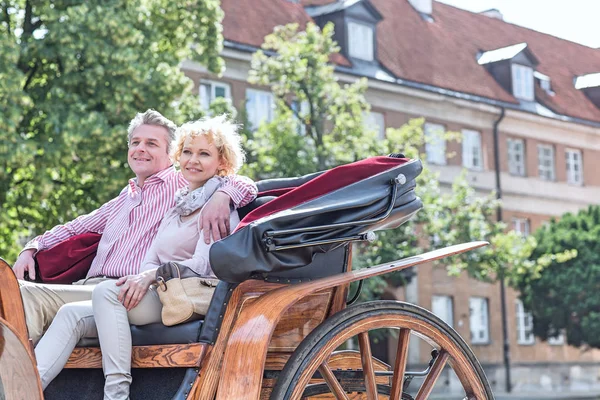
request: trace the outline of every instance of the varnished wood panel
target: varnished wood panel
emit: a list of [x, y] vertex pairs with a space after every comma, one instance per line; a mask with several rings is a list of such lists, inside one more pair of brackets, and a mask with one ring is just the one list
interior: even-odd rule
[[317, 326], [325, 319], [330, 303], [332, 292], [330, 290], [305, 297], [289, 308], [276, 327], [270, 342], [268, 349], [269, 352], [293, 352], [303, 339]]
[[10, 400], [43, 400], [42, 390], [38, 372], [33, 359], [28, 349], [28, 343], [21, 340], [15, 329], [10, 326], [6, 320], [0, 318], [0, 398]]
[[[198, 367], [206, 347], [204, 344], [196, 343], [193, 344], [169, 345], [141, 346], [134, 346], [132, 349], [132, 368], [179, 367]], [[82, 347], [74, 350], [64, 368], [102, 368], [102, 356], [100, 348], [96, 347]]]
[[220, 380], [220, 374], [222, 367], [222, 363], [228, 340], [235, 322], [239, 316], [241, 308], [245, 304], [247, 300], [256, 298], [262, 294], [284, 286], [285, 285], [253, 280], [249, 280], [240, 284], [233, 292], [223, 318], [218, 338], [214, 346], [210, 346], [201, 364], [199, 375], [195, 381], [188, 397], [190, 399], [200, 400], [207, 399], [213, 399], [217, 390]]
[[18, 282], [11, 268], [6, 261], [0, 258], [0, 317], [4, 319], [14, 330], [17, 335], [24, 343], [28, 343], [29, 338], [25, 318], [24, 310]]
[[234, 323], [233, 330], [229, 336], [219, 378], [219, 386], [217, 392], [217, 400], [234, 399], [256, 399], [260, 397], [262, 378], [269, 343], [273, 332], [281, 317], [291, 306], [307, 296], [326, 289], [348, 284], [352, 282], [401, 270], [417, 265], [460, 253], [487, 245], [487, 242], [472, 242], [433, 251], [405, 259], [387, 263], [367, 269], [358, 270], [285, 287], [273, 290], [262, 296], [240, 312]]

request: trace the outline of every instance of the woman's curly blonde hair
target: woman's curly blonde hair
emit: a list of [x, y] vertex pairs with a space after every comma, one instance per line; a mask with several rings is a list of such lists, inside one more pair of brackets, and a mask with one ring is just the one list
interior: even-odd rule
[[235, 124], [228, 120], [224, 114], [216, 117], [209, 117], [198, 120], [185, 123], [177, 129], [177, 136], [176, 143], [172, 157], [175, 162], [178, 163], [183, 150], [184, 144], [186, 139], [205, 135], [210, 143], [214, 144], [218, 150], [220, 158], [222, 162], [222, 167], [218, 172], [219, 176], [233, 175], [239, 170], [245, 161], [245, 154], [241, 146], [241, 138], [238, 132], [239, 125]]

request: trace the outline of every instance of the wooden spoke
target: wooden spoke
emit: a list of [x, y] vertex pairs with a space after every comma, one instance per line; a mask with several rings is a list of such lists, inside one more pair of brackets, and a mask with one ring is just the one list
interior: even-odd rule
[[349, 400], [339, 381], [337, 379], [331, 370], [327, 362], [323, 362], [318, 369], [320, 373], [329, 387], [332, 392], [338, 400]]
[[390, 396], [390, 400], [400, 400], [403, 388], [404, 376], [406, 367], [410, 335], [410, 329], [400, 329], [394, 368], [394, 373], [392, 381], [392, 387]]
[[[414, 400], [425, 400], [430, 396], [446, 365], [451, 366], [466, 395], [465, 400], [492, 400], [493, 394], [482, 369], [469, 347], [456, 332], [448, 328], [428, 311], [410, 304], [391, 301], [378, 301], [352, 306], [335, 314], [314, 330], [310, 341], [303, 342], [291, 357], [271, 393], [271, 399], [297, 400], [311, 396], [315, 398], [322, 395], [339, 398], [341, 391], [350, 399], [376, 399], [380, 397], [401, 400], [406, 373], [409, 343], [416, 338], [439, 350]], [[369, 341], [369, 332], [392, 329], [399, 333], [395, 362], [390, 366], [373, 357]], [[345, 349], [345, 342], [354, 337], [358, 337], [359, 351]], [[319, 369], [324, 380], [314, 385], [314, 374]], [[345, 377], [341, 379], [337, 373], [333, 376], [332, 367], [335, 372], [339, 368]], [[360, 377], [361, 368], [364, 381]]]
[[365, 386], [367, 394], [367, 400], [377, 400], [378, 395], [377, 392], [377, 387], [375, 379], [375, 374], [372, 359], [372, 354], [369, 339], [368, 332], [362, 332], [358, 334], [359, 345], [363, 370], [364, 377], [365, 381]]
[[432, 367], [430, 372], [427, 376], [415, 398], [415, 400], [426, 400], [430, 394], [446, 363], [449, 357], [448, 351], [441, 350]]

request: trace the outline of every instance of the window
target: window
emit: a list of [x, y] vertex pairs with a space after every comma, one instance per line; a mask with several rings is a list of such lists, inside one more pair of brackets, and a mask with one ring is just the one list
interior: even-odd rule
[[530, 223], [528, 219], [524, 218], [513, 218], [512, 221], [513, 226], [513, 230], [517, 233], [521, 234], [521, 236], [525, 237], [529, 236], [530, 232]]
[[540, 86], [543, 90], [547, 92], [551, 92], [552, 91], [551, 87], [551, 83], [550, 80], [549, 80], [544, 79], [540, 80]]
[[481, 135], [478, 131], [468, 130], [462, 130], [463, 138], [462, 149], [463, 167], [474, 170], [483, 170], [482, 156], [482, 152]]
[[551, 145], [544, 145], [540, 144], [538, 147], [538, 170], [540, 178], [551, 181], [555, 181], [554, 155], [554, 147]]
[[582, 154], [580, 150], [572, 149], [566, 149], [566, 160], [567, 182], [574, 185], [582, 185], [583, 181]]
[[523, 139], [508, 139], [507, 143], [508, 145], [508, 156], [509, 172], [511, 175], [522, 176], [526, 176], [525, 153], [525, 147]]
[[375, 130], [378, 139], [385, 139], [385, 123], [384, 114], [377, 112], [370, 112], [365, 114], [363, 118], [363, 122], [365, 129]]
[[513, 95], [519, 99], [531, 101], [534, 100], [533, 70], [532, 68], [517, 64], [512, 64], [512, 73], [513, 91]]
[[263, 122], [270, 122], [273, 118], [273, 95], [269, 92], [252, 89], [247, 89], [246, 94], [246, 108], [248, 120], [251, 129], [255, 130]]
[[425, 126], [425, 132], [426, 144], [425, 146], [427, 161], [433, 164], [446, 165], [446, 144], [444, 136], [445, 132], [444, 126], [438, 124], [426, 123]]
[[489, 333], [488, 302], [487, 298], [477, 297], [471, 297], [469, 300], [470, 318], [471, 344], [485, 344], [489, 343]]
[[373, 30], [372, 26], [354, 22], [348, 22], [348, 31], [349, 53], [350, 57], [371, 61], [374, 59], [373, 52]]
[[306, 136], [306, 127], [305, 123], [300, 120], [296, 114], [305, 119], [309, 113], [309, 103], [306, 101], [299, 102], [298, 100], [293, 100], [291, 104], [292, 111], [294, 112], [294, 120], [296, 124], [296, 131], [298, 135], [302, 136]]
[[535, 338], [533, 334], [533, 318], [531, 313], [525, 311], [523, 304], [521, 300], [516, 300], [517, 338], [517, 343], [521, 345], [530, 345], [535, 343]]
[[220, 97], [225, 98], [230, 100], [231, 96], [230, 85], [222, 82], [209, 81], [201, 80], [199, 89], [200, 99], [200, 104], [203, 110], [208, 111], [211, 103], [215, 99]]
[[451, 296], [443, 295], [433, 295], [432, 298], [432, 312], [439, 317], [445, 322], [452, 327], [453, 325], [453, 300]]
[[557, 335], [553, 337], [548, 337], [548, 344], [553, 345], [563, 345], [565, 342], [565, 336], [562, 332]]

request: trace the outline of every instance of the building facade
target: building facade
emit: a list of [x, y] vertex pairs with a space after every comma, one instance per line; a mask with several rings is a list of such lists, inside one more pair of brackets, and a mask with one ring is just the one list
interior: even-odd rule
[[[429, 0], [223, 0], [226, 69], [222, 77], [212, 76], [201, 66], [192, 62], [183, 63], [182, 68], [195, 84], [201, 106], [206, 108], [215, 97], [228, 97], [236, 107], [246, 107], [250, 123], [256, 125], [273, 117], [273, 97], [268, 87], [253, 87], [246, 82], [252, 54], [275, 26], [296, 21], [302, 26], [311, 20], [322, 26], [330, 21], [335, 23], [335, 37], [341, 48], [337, 71], [340, 82], [352, 82], [360, 77], [368, 78], [367, 98], [373, 109], [367, 119], [383, 136], [387, 127], [397, 128], [413, 118], [425, 117], [425, 135], [439, 130], [462, 132], [462, 143], [438, 141], [427, 146], [426, 153], [431, 168], [440, 173], [441, 183], [450, 184], [463, 169], [467, 169], [469, 182], [483, 194], [500, 188], [503, 201], [503, 221], [525, 236], [552, 218], [597, 203], [600, 194], [600, 126], [600, 51], [504, 22], [496, 10], [475, 14]], [[502, 391], [504, 386], [502, 323], [499, 286], [475, 281], [465, 275], [455, 278], [449, 277], [444, 269], [426, 265], [416, 269], [414, 278], [408, 286], [392, 290], [387, 296], [412, 302], [431, 310], [455, 328], [469, 343], [486, 370], [494, 389]], [[531, 334], [532, 318], [523, 308], [516, 293], [509, 289], [506, 298], [513, 390], [591, 391], [600, 389], [600, 351], [585, 351], [568, 346], [562, 335], [543, 343]], [[416, 367], [428, 361], [428, 348], [423, 344], [410, 350], [411, 363]], [[389, 360], [394, 354], [394, 342], [389, 340]], [[446, 153], [455, 153], [457, 157], [447, 158]]]

